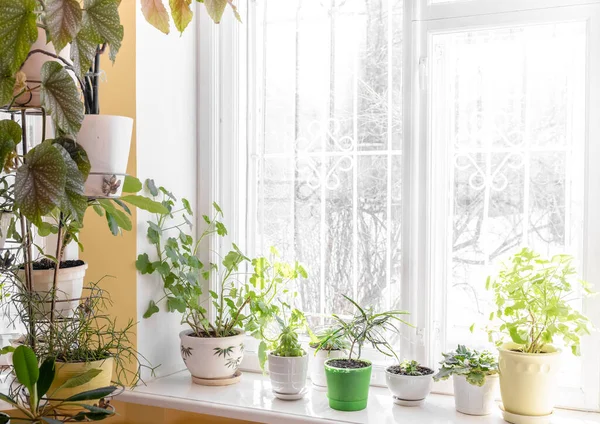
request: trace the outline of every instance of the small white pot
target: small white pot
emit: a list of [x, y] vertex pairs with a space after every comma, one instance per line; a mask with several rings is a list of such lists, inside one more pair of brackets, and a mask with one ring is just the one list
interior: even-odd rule
[[85, 185], [85, 195], [92, 197], [117, 197], [121, 194], [128, 161], [133, 129], [133, 119], [121, 116], [101, 115], [85, 115], [80, 131], [77, 137], [77, 142], [85, 149], [91, 164], [91, 170]]
[[268, 359], [268, 364], [269, 374], [271, 382], [272, 390], [278, 394], [293, 395], [301, 393], [306, 386], [306, 382], [308, 367], [308, 357], [306, 353], [300, 357], [282, 357], [273, 355], [269, 352]]
[[329, 351], [323, 350], [319, 350], [317, 353], [315, 348], [309, 347], [308, 354], [309, 352], [309, 361], [310, 379], [315, 386], [327, 387], [327, 383], [324, 364], [327, 359], [342, 358], [346, 356], [345, 352], [338, 350]]
[[433, 373], [425, 376], [411, 376], [396, 374], [390, 372], [386, 370], [386, 382], [390, 391], [395, 398], [399, 400], [413, 402], [415, 406], [419, 404], [428, 396], [431, 391], [433, 384]]
[[228, 337], [195, 337], [191, 336], [193, 330], [185, 330], [180, 333], [180, 350], [182, 358], [186, 366], [191, 373], [193, 382], [197, 384], [204, 384], [203, 380], [230, 379], [236, 374], [244, 356], [244, 343], [245, 334], [239, 329], [237, 335]]
[[[69, 268], [60, 268], [58, 272], [56, 297], [56, 301], [54, 311], [56, 317], [71, 317], [80, 303], [85, 275], [88, 264], [84, 263], [83, 265]], [[51, 309], [50, 295], [53, 285], [54, 273], [54, 269], [46, 270], [33, 270], [32, 281], [33, 287], [33, 291], [38, 294], [42, 302], [39, 307], [39, 312], [41, 316], [49, 316]], [[21, 281], [25, 284], [25, 271], [20, 269], [18, 274]]]
[[[20, 70], [26, 74], [29, 91], [18, 97], [15, 103], [19, 106], [26, 106], [32, 108], [36, 108], [41, 107], [40, 95], [41, 71], [43, 64], [49, 61], [57, 61], [56, 59], [39, 52], [31, 55], [24, 63]], [[56, 53], [53, 44], [48, 44], [45, 30], [38, 28], [38, 35], [37, 39], [31, 47], [30, 51], [37, 50], [42, 50], [55, 55]], [[70, 45], [68, 45], [60, 52], [59, 56], [70, 62], [69, 56], [70, 54]], [[13, 94], [18, 94], [18, 91]]]
[[3, 249], [6, 241], [7, 239], [7, 234], [11, 219], [13, 215], [10, 213], [4, 212], [0, 212], [0, 249]]
[[482, 387], [470, 384], [464, 375], [453, 375], [453, 381], [455, 401], [455, 406], [457, 411], [465, 414], [481, 416], [490, 414], [497, 409], [495, 401], [495, 396], [499, 378], [497, 374], [496, 375], [486, 376], [485, 382]]

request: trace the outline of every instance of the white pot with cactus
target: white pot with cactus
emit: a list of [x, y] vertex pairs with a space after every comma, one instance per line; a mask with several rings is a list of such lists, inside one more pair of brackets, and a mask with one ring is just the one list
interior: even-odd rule
[[488, 351], [482, 351], [472, 350], [460, 344], [455, 351], [443, 354], [444, 360], [439, 364], [443, 365], [434, 377], [434, 381], [445, 380], [452, 376], [454, 389], [455, 405], [457, 411], [465, 414], [481, 416], [491, 414], [496, 407], [495, 400], [498, 382], [498, 364], [496, 358]]

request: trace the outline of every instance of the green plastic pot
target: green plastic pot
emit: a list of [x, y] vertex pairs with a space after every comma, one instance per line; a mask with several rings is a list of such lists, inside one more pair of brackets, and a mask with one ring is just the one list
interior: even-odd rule
[[327, 382], [327, 396], [329, 400], [329, 404], [332, 409], [343, 411], [357, 411], [365, 409], [367, 405], [370, 381], [371, 379], [372, 365], [370, 361], [360, 360], [369, 364], [368, 366], [363, 368], [349, 369], [334, 367], [328, 364], [333, 360], [340, 360], [338, 359], [331, 359], [325, 362], [325, 371]]

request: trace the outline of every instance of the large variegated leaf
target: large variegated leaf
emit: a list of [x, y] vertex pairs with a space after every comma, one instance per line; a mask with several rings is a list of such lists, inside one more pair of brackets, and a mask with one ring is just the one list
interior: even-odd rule
[[82, 11], [78, 0], [47, 0], [46, 5], [45, 24], [51, 40], [57, 52], [60, 52], [67, 44], [71, 42], [81, 28], [82, 18]]
[[16, 80], [13, 76], [11, 76], [9, 72], [3, 72], [0, 68], [0, 106], [4, 106], [8, 104], [12, 100], [14, 88]]
[[71, 58], [74, 65], [75, 71], [80, 77], [89, 70], [96, 54], [98, 46], [103, 42], [102, 38], [93, 30], [89, 21], [86, 21], [71, 44]]
[[35, 223], [41, 222], [41, 217], [47, 214], [61, 204], [64, 195], [67, 169], [61, 153], [54, 145], [48, 142], [44, 142], [29, 151], [25, 158], [25, 163], [17, 170], [15, 182], [15, 205], [29, 220]]
[[84, 180], [86, 180], [90, 172], [91, 168], [91, 164], [89, 160], [88, 156], [86, 152], [81, 145], [76, 143], [71, 139], [62, 137], [54, 140], [53, 141], [54, 144], [58, 144], [64, 148], [69, 154], [72, 160], [76, 163], [79, 170], [83, 176]]
[[10, 153], [14, 151], [16, 146], [21, 140], [21, 127], [15, 122], [11, 120], [2, 120], [0, 123], [0, 170], [4, 169], [7, 158]]
[[36, 14], [34, 12], [37, 4], [36, 0], [0, 0], [0, 69], [5, 70], [12, 75], [19, 69], [26, 58], [33, 43], [37, 38]]
[[84, 178], [77, 165], [66, 150], [59, 144], [53, 145], [56, 147], [62, 156], [66, 170], [66, 178], [64, 191], [60, 206], [61, 211], [72, 216], [77, 221], [82, 222], [85, 211], [87, 207], [87, 197], [84, 196]]
[[124, 34], [124, 29], [121, 24], [118, 9], [121, 0], [84, 0], [84, 4], [83, 25], [92, 29], [98, 37], [102, 40], [101, 43], [107, 43], [110, 48], [110, 52], [109, 56], [113, 63], [121, 46]]
[[48, 61], [42, 66], [41, 73], [42, 84], [41, 85], [41, 100], [43, 105], [53, 118], [56, 126], [64, 133], [75, 135], [79, 132], [84, 116], [82, 103], [80, 99], [78, 90], [72, 77], [58, 62], [52, 61]]
[[191, 0], [169, 0], [172, 18], [177, 29], [181, 33], [185, 32], [184, 31], [191, 21], [193, 16], [193, 13], [191, 9]]
[[145, 18], [149, 23], [162, 32], [166, 34], [170, 33], [169, 17], [168, 13], [164, 5], [162, 0], [141, 0], [141, 4], [142, 12]]

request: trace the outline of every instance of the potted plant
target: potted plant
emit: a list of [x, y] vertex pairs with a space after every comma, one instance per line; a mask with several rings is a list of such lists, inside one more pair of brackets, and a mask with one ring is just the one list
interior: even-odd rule
[[362, 350], [365, 343], [370, 343], [373, 347], [386, 356], [396, 357], [394, 350], [386, 338], [386, 332], [398, 332], [397, 325], [402, 324], [410, 325], [400, 318], [408, 313], [404, 311], [391, 311], [376, 313], [372, 307], [362, 308], [355, 301], [344, 295], [347, 300], [357, 309], [351, 320], [346, 321], [336, 315], [332, 316], [338, 323], [329, 337], [322, 341], [317, 350], [319, 350], [328, 343], [331, 338], [340, 337], [347, 340], [349, 344], [348, 355], [344, 358], [333, 358], [325, 361], [325, 371], [327, 382], [327, 395], [330, 407], [337, 410], [346, 411], [356, 411], [366, 408], [368, 400], [368, 393], [371, 376], [372, 365], [370, 361], [361, 359]]
[[463, 345], [459, 345], [455, 351], [443, 353], [444, 360], [439, 363], [443, 366], [434, 377], [434, 381], [445, 380], [452, 376], [453, 380], [455, 402], [456, 410], [462, 413], [470, 415], [487, 415], [491, 414], [495, 406], [494, 396], [498, 381], [498, 364], [495, 357], [488, 351], [471, 350]]
[[[152, 261], [147, 253], [138, 256], [136, 267], [141, 274], [159, 274], [163, 287], [163, 296], [156, 301], [150, 301], [143, 318], [148, 318], [160, 311], [160, 301], [164, 302], [164, 308], [169, 312], [178, 312], [182, 314], [182, 323], [190, 327], [180, 333], [180, 350], [183, 361], [192, 375], [192, 381], [198, 384], [217, 385], [232, 384], [238, 381], [241, 375], [239, 367], [243, 359], [245, 331], [255, 333], [260, 328], [258, 313], [246, 313], [246, 306], [255, 311], [261, 306], [270, 305], [283, 283], [278, 280], [271, 284], [265, 284], [260, 274], [260, 267], [264, 264], [263, 260], [255, 262], [253, 276], [246, 282], [239, 282], [243, 267], [250, 264], [250, 260], [233, 243], [233, 249], [223, 257], [220, 264], [204, 264], [197, 258], [204, 239], [211, 235], [223, 236], [228, 233], [222, 221], [223, 213], [218, 204], [213, 204], [215, 212], [214, 217], [202, 216], [207, 225], [197, 239], [192, 236], [190, 219], [193, 215], [189, 202], [183, 198], [179, 208], [176, 198], [163, 187], [157, 188], [153, 183], [145, 185], [155, 199], [162, 198], [161, 202], [169, 210], [169, 214], [156, 214], [147, 231], [148, 242], [156, 248], [156, 256]], [[199, 301], [205, 291], [216, 312], [213, 318], [209, 317], [206, 302]], [[214, 290], [203, 291], [203, 283], [209, 281], [212, 274], [217, 284]], [[305, 270], [295, 263], [293, 276], [305, 275]], [[173, 231], [173, 236], [167, 237], [167, 229]], [[264, 348], [262, 355], [266, 360]]]
[[575, 295], [576, 287], [580, 287], [584, 294], [590, 294], [588, 284], [578, 279], [572, 257], [567, 255], [556, 255], [547, 260], [526, 247], [513, 256], [509, 264], [505, 264], [495, 279], [488, 277], [486, 287], [493, 292], [497, 310], [489, 316], [493, 323], [488, 329], [489, 336], [499, 347], [499, 379], [505, 419], [512, 422], [520, 417], [545, 416], [552, 414], [557, 383], [556, 378], [559, 369], [560, 351], [553, 343], [559, 339], [576, 355], [580, 355], [580, 337], [591, 333], [590, 320], [573, 308], [570, 302]]
[[[19, 346], [13, 353], [13, 370], [18, 384], [7, 394], [0, 393], [0, 399], [15, 408], [19, 414], [13, 421], [20, 422], [28, 422], [34, 424], [59, 423], [81, 421], [100, 421], [115, 415], [114, 409], [104, 398], [112, 394], [118, 388], [110, 385], [92, 390], [82, 390], [83, 386], [95, 377], [97, 370], [92, 370], [76, 375], [64, 382], [63, 386], [72, 387], [73, 394], [68, 397], [62, 398], [57, 397], [52, 389], [52, 385], [55, 380], [55, 359], [51, 357], [44, 359], [40, 365], [34, 352], [26, 346]], [[10, 423], [11, 415], [0, 412], [0, 423]]]
[[433, 385], [433, 381], [432, 377], [434, 372], [432, 369], [423, 366], [414, 360], [406, 360], [397, 365], [390, 366], [386, 370], [386, 383], [393, 396], [394, 403], [404, 406], [417, 406], [421, 405], [429, 394]]
[[[315, 386], [322, 387], [326, 387], [327, 383], [324, 364], [327, 359], [334, 358], [343, 358], [347, 353], [348, 343], [337, 335], [333, 335], [336, 329], [329, 327], [316, 334], [309, 332], [310, 337], [309, 348], [309, 373], [311, 381]], [[327, 340], [325, 344], [322, 343]]]
[[[306, 393], [306, 382], [308, 367], [308, 357], [306, 352], [301, 346], [297, 333], [305, 327], [305, 317], [299, 310], [290, 308], [286, 303], [281, 302], [281, 314], [275, 318], [280, 328], [276, 339], [265, 339], [269, 350], [268, 357], [268, 367], [272, 390], [276, 397], [285, 400], [294, 400], [301, 399]], [[287, 315], [286, 310], [289, 311], [289, 318]]]

